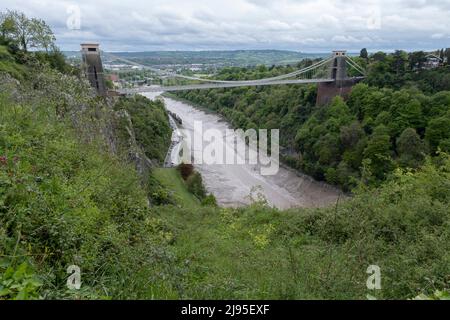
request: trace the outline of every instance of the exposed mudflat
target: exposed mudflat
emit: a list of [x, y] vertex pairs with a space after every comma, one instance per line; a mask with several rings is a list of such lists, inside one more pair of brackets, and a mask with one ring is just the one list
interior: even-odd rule
[[[251, 202], [251, 193], [255, 199], [258, 193], [262, 195], [270, 205], [282, 209], [297, 207], [318, 207], [330, 205], [336, 202], [341, 192], [335, 188], [289, 169], [280, 167], [276, 175], [263, 176], [257, 166], [248, 164], [240, 165], [215, 165], [200, 164], [195, 166], [202, 176], [207, 190], [214, 195], [220, 205], [234, 207], [245, 205]], [[213, 128], [224, 132], [231, 127], [217, 115], [200, 110], [186, 103], [164, 97], [166, 108], [175, 113], [182, 119], [182, 124], [179, 128], [178, 134], [184, 136], [189, 135], [193, 137], [194, 121], [202, 121], [204, 130]], [[172, 149], [172, 157], [175, 161], [178, 156], [179, 150], [175, 145]], [[159, 95], [159, 93], [144, 93], [145, 96], [152, 99]], [[225, 148], [234, 148], [234, 145], [225, 144]]]

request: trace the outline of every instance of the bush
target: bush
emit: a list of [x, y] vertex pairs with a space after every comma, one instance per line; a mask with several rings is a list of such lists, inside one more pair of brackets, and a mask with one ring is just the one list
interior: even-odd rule
[[181, 163], [177, 168], [179, 171], [182, 177], [185, 181], [193, 174], [194, 170], [194, 166], [191, 164], [189, 164]]
[[75, 74], [75, 70], [71, 65], [67, 63], [64, 54], [60, 51], [56, 49], [55, 50], [47, 52], [38, 52], [34, 53], [35, 56], [38, 61], [43, 64], [47, 64], [52, 68], [59, 71], [60, 72], [66, 74]]
[[37, 277], [26, 262], [24, 262], [15, 269], [11, 266], [10, 266], [4, 270], [0, 267], [0, 300], [5, 299], [21, 300], [34, 299], [39, 299], [38, 289], [42, 286], [42, 283]]
[[[170, 284], [165, 283], [166, 289], [160, 289], [158, 274], [164, 275], [165, 264], [172, 259], [167, 250], [167, 243], [171, 238], [170, 232], [164, 230], [162, 223], [153, 216], [148, 205], [147, 195], [133, 166], [121, 162], [109, 153], [97, 127], [89, 142], [80, 138], [80, 132], [75, 129], [71, 120], [59, 117], [53, 108], [60, 100], [54, 100], [52, 95], [43, 96], [41, 91], [31, 89], [26, 92], [35, 96], [33, 103], [22, 102], [18, 104], [0, 94], [0, 108], [2, 112], [0, 119], [0, 257], [9, 256], [30, 257], [31, 269], [23, 267], [16, 268], [12, 261], [0, 262], [0, 290], [4, 298], [67, 298], [66, 290], [67, 267], [74, 264], [79, 266], [82, 272], [83, 296], [95, 297], [108, 296], [133, 298], [151, 290], [161, 290], [159, 295], [170, 296]], [[93, 118], [71, 110], [78, 121], [88, 128], [98, 125]], [[156, 195], [161, 203], [168, 201], [165, 193]], [[47, 82], [45, 90], [57, 90], [52, 82]], [[33, 274], [39, 275], [43, 286], [38, 286]], [[150, 276], [154, 277], [151, 285], [145, 285]], [[69, 88], [62, 91], [69, 96]], [[69, 78], [64, 83], [68, 88]], [[70, 95], [74, 100], [79, 97]]]
[[188, 188], [188, 191], [195, 195], [198, 199], [203, 200], [206, 196], [206, 192], [202, 179], [201, 174], [197, 172], [193, 172], [188, 178], [187, 177], [186, 184]]
[[[114, 107], [115, 110], [124, 110], [131, 116], [132, 128], [134, 132], [136, 140], [145, 153], [147, 157], [157, 163], [161, 163], [164, 161], [170, 141], [172, 132], [163, 102], [158, 100], [154, 101], [150, 100], [143, 96], [139, 95], [131, 97], [121, 97]], [[128, 131], [124, 127], [122, 130]]]
[[217, 207], [217, 201], [213, 194], [209, 194], [201, 201], [202, 206], [206, 206]]
[[158, 206], [163, 205], [174, 204], [176, 203], [171, 194], [169, 191], [161, 187], [159, 187], [159, 188], [151, 193], [150, 197], [153, 205]]

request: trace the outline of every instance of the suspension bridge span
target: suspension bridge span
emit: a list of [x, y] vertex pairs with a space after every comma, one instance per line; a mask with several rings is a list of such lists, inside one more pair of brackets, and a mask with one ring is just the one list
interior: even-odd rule
[[[163, 86], [142, 86], [117, 90], [121, 94], [134, 94], [148, 92], [162, 92], [222, 88], [232, 88], [241, 87], [258, 86], [303, 84], [314, 83], [318, 84], [317, 104], [321, 105], [329, 103], [335, 96], [339, 95], [344, 97], [349, 94], [353, 85], [365, 78], [365, 71], [362, 67], [343, 51], [334, 51], [331, 55], [324, 59], [298, 70], [285, 74], [262, 79], [248, 80], [224, 80], [191, 76], [181, 74], [158, 69], [153, 67], [137, 63], [137, 62], [105, 52], [104, 54], [116, 60], [154, 72], [158, 76], [166, 78], [176, 78], [192, 82], [186, 84]], [[100, 54], [97, 50], [98, 59], [97, 63], [97, 68], [101, 68]], [[98, 89], [98, 79], [94, 78], [96, 82]], [[90, 61], [87, 58], [82, 61]], [[94, 53], [85, 50], [85, 52]], [[350, 71], [352, 75], [349, 76]]]

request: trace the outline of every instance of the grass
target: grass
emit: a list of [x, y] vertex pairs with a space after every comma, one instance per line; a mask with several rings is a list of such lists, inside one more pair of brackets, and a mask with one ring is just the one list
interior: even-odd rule
[[[317, 209], [294, 209], [287, 211], [280, 211], [257, 204], [241, 209], [199, 207], [195, 209], [182, 207], [165, 206], [152, 209], [172, 235], [171, 249], [176, 259], [177, 270], [182, 276], [177, 279], [177, 298], [189, 299], [365, 299], [368, 293], [380, 299], [400, 299], [411, 298], [422, 292], [431, 293], [438, 289], [448, 288], [449, 256], [448, 194], [443, 192], [441, 186], [448, 185], [449, 160], [442, 160], [441, 164], [425, 166], [419, 173], [399, 172], [397, 178], [376, 191], [359, 193], [355, 198], [336, 207]], [[382, 290], [374, 292], [366, 289], [367, 267], [374, 264], [380, 266], [382, 273]]]
[[[261, 203], [238, 209], [201, 206], [199, 201], [189, 192], [177, 169], [153, 168], [152, 176], [175, 200], [176, 205], [148, 205], [148, 194], [132, 165], [108, 153], [100, 136], [88, 143], [83, 141], [68, 119], [60, 118], [53, 108], [59, 100], [50, 96], [46, 100], [39, 94], [36, 103], [15, 102], [0, 94], [0, 282], [7, 285], [0, 292], [1, 298], [90, 299], [113, 298], [122, 299], [365, 299], [368, 293], [380, 299], [402, 299], [449, 288], [450, 234], [450, 157], [443, 155], [430, 161], [419, 171], [399, 171], [393, 178], [378, 189], [361, 190], [350, 200], [332, 208], [279, 210], [266, 207]], [[383, 289], [375, 293], [366, 289], [367, 267], [375, 264], [381, 267]], [[82, 270], [82, 290], [75, 292], [66, 289], [67, 266], [77, 264]], [[93, 125], [91, 113], [78, 115], [85, 126]], [[69, 80], [64, 78], [48, 87], [60, 88], [55, 85]], [[82, 105], [85, 100], [80, 97], [75, 106]]]
[[182, 203], [184, 207], [191, 208], [195, 208], [200, 206], [199, 200], [192, 194], [188, 191], [186, 186], [180, 174], [176, 168], [154, 168], [152, 172], [153, 177], [157, 179], [162, 185], [170, 191], [178, 203]]
[[5, 72], [9, 74], [15, 78], [19, 80], [23, 80], [26, 69], [23, 65], [20, 65], [15, 62], [13, 56], [10, 54], [5, 46], [0, 46], [0, 72]]
[[225, 220], [221, 211], [213, 208], [203, 208], [195, 211], [169, 210], [162, 211], [161, 215], [174, 232], [176, 241], [173, 248], [180, 261], [186, 265], [185, 284], [179, 298], [203, 299], [207, 297], [214, 299], [243, 299], [288, 297], [288, 294], [281, 292], [280, 286], [284, 287], [287, 283], [291, 283], [291, 275], [287, 261], [287, 251], [279, 247], [275, 249], [256, 245], [246, 228], [230, 224]]

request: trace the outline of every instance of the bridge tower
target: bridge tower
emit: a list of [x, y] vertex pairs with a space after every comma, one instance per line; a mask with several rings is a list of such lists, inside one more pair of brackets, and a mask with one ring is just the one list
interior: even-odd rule
[[329, 72], [329, 78], [334, 80], [334, 82], [324, 83], [319, 83], [318, 86], [317, 100], [316, 104], [319, 106], [325, 105], [330, 103], [336, 96], [340, 96], [344, 98], [347, 98], [351, 92], [352, 86], [356, 84], [355, 80], [348, 77], [347, 70], [347, 56], [346, 51], [333, 51], [333, 60], [332, 60]]
[[330, 70], [330, 78], [333, 79], [338, 82], [347, 80], [346, 53], [346, 51], [333, 51], [333, 54], [334, 58], [331, 65]]
[[90, 43], [81, 44], [81, 49], [83, 65], [84, 72], [91, 85], [96, 89], [98, 95], [105, 96], [107, 95], [107, 90], [104, 77], [103, 71], [103, 67], [100, 55], [99, 44]]

